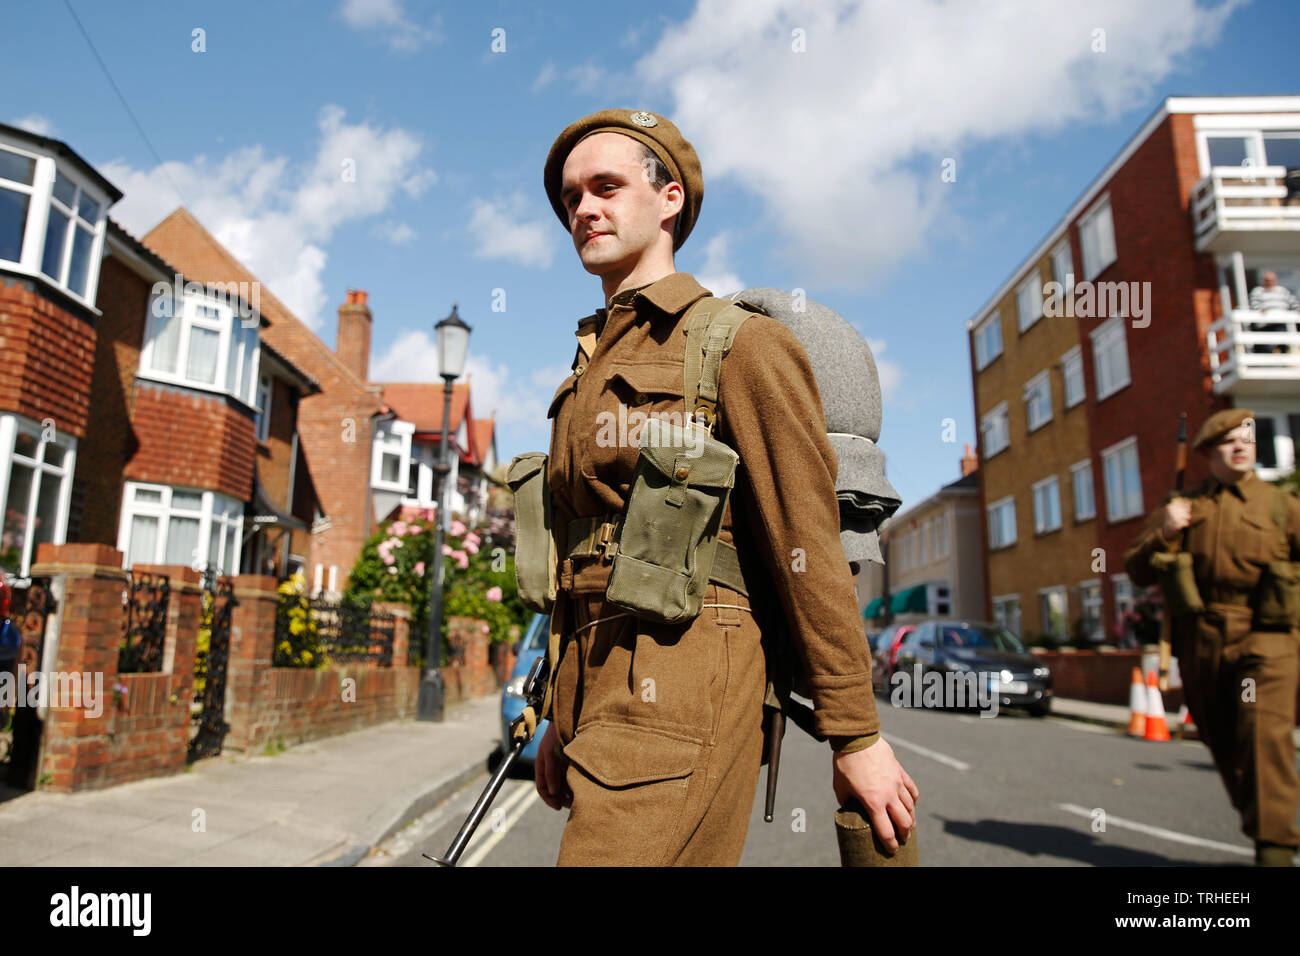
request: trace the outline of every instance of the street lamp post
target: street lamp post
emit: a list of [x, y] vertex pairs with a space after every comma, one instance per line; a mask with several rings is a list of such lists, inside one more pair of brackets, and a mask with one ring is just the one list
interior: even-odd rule
[[459, 318], [457, 305], [453, 304], [452, 313], [435, 325], [439, 372], [444, 381], [444, 405], [438, 461], [434, 468], [438, 484], [435, 539], [432, 558], [427, 568], [430, 573], [430, 608], [428, 617], [426, 667], [419, 689], [417, 719], [424, 721], [442, 721], [444, 712], [444, 687], [440, 669], [441, 657], [441, 626], [443, 614], [443, 584], [445, 563], [442, 551], [450, 491], [448, 477], [451, 470], [449, 454], [449, 423], [453, 381], [461, 375], [466, 359], [470, 327]]

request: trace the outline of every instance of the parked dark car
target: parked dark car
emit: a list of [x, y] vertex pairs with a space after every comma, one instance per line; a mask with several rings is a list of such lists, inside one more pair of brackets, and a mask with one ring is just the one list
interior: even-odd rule
[[887, 694], [890, 688], [890, 682], [896, 663], [900, 647], [906, 638], [914, 629], [913, 624], [889, 625], [882, 631], [873, 647], [872, 683], [874, 691]]
[[912, 673], [923, 679], [926, 673], [976, 673], [982, 690], [997, 696], [999, 706], [1024, 707], [1037, 717], [1051, 712], [1052, 678], [1050, 669], [1024, 647], [1016, 636], [1001, 625], [992, 622], [946, 619], [932, 619], [921, 622], [904, 641], [895, 664], [896, 670]]
[[[503, 747], [510, 738], [509, 728], [514, 719], [521, 713], [524, 707], [522, 688], [534, 661], [546, 653], [549, 630], [549, 615], [535, 614], [530, 623], [527, 631], [515, 647], [516, 659], [510, 678], [503, 690], [500, 709]], [[536, 758], [539, 742], [549, 726], [549, 721], [541, 721], [532, 739], [521, 754], [516, 766], [532, 764]]]

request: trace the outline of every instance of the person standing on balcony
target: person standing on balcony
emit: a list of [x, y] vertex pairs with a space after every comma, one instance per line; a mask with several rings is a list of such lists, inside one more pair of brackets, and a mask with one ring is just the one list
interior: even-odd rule
[[[1269, 271], [1263, 274], [1262, 284], [1251, 290], [1249, 298], [1250, 308], [1254, 311], [1287, 311], [1300, 312], [1300, 299], [1286, 288], [1278, 283], [1276, 273]], [[1290, 351], [1289, 347], [1283, 344], [1251, 346], [1253, 352], [1268, 352], [1285, 353]], [[1282, 323], [1254, 323], [1252, 327], [1256, 331], [1272, 332], [1286, 330], [1286, 325]]]

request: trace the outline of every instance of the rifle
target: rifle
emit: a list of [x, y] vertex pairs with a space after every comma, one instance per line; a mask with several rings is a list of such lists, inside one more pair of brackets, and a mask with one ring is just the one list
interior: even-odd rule
[[[1172, 625], [1168, 599], [1162, 616], [1159, 643], [1158, 684], [1162, 693], [1169, 690], [1169, 676], [1172, 654], [1172, 644], [1171, 635]], [[1180, 414], [1176, 448], [1176, 469], [1174, 485], [1175, 497], [1170, 500], [1175, 500], [1183, 489], [1186, 461], [1186, 447], [1187, 443], [1186, 426], [1186, 412]]]
[[549, 664], [547, 655], [542, 655], [534, 663], [524, 684], [523, 693], [526, 702], [524, 712], [512, 722], [510, 730], [513, 745], [503, 759], [475, 804], [443, 857], [434, 857], [422, 852], [424, 857], [444, 866], [454, 867], [497, 794], [511, 768], [531, 740], [536, 728], [535, 723], [532, 730], [527, 729], [526, 713], [531, 709], [535, 719], [542, 706], [549, 675]]

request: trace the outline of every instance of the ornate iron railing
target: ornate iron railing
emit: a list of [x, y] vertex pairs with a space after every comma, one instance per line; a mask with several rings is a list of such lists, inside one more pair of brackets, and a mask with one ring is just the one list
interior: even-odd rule
[[[300, 627], [314, 631], [314, 644], [317, 652], [333, 662], [373, 662], [381, 666], [391, 666], [395, 626], [394, 615], [376, 611], [368, 606], [329, 601], [323, 598], [306, 599], [295, 597], [290, 600], [282, 600], [277, 610], [276, 644], [278, 665], [303, 666], [301, 662], [288, 659], [281, 655], [281, 643], [297, 636], [291, 630], [296, 617]], [[307, 613], [305, 620], [300, 610], [305, 603]], [[316, 657], [314, 653], [309, 664], [314, 664]]]
[[119, 673], [156, 673], [162, 669], [167, 614], [170, 592], [168, 576], [132, 571], [124, 593], [123, 636], [119, 653]]
[[238, 604], [233, 591], [233, 580], [227, 577], [218, 577], [213, 570], [203, 574], [203, 609], [200, 624], [200, 644], [195, 663], [195, 733], [189, 744], [189, 760], [221, 753], [222, 742], [229, 726], [224, 720], [224, 708], [232, 610]]

